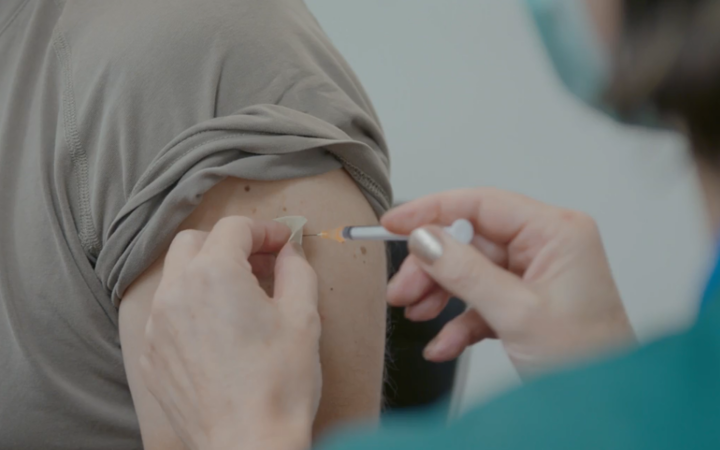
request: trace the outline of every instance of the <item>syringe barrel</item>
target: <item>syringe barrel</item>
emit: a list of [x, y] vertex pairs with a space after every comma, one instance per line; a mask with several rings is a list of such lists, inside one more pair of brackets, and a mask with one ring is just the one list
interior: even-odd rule
[[388, 241], [408, 241], [408, 236], [393, 234], [381, 226], [356, 226], [354, 227], [348, 227], [343, 230], [343, 237], [348, 240], [365, 240]]
[[[398, 235], [390, 232], [382, 226], [357, 226], [353, 227], [347, 227], [342, 230], [342, 238], [346, 240], [363, 240], [386, 241], [407, 241], [410, 236]], [[450, 226], [444, 228], [445, 232], [458, 242], [462, 244], [469, 244], [472, 240], [474, 236], [474, 229], [472, 224], [466, 219], [458, 219]]]

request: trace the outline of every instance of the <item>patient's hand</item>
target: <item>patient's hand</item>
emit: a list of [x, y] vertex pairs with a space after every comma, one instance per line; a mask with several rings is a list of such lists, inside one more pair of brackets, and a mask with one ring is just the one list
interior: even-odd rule
[[[312, 423], [320, 398], [321, 376], [319, 353], [320, 323], [318, 311], [317, 276], [305, 258], [302, 248], [294, 244], [283, 245], [289, 237], [287, 226], [272, 222], [259, 222], [238, 216], [221, 219], [209, 234], [201, 231], [186, 231], [177, 236], [166, 256], [162, 279], [155, 295], [145, 334], [145, 347], [141, 362], [144, 383], [158, 401], [177, 434], [190, 449], [301, 449], [309, 447]], [[260, 255], [280, 251], [275, 265], [274, 295], [271, 299], [261, 287], [248, 260], [254, 254]]]

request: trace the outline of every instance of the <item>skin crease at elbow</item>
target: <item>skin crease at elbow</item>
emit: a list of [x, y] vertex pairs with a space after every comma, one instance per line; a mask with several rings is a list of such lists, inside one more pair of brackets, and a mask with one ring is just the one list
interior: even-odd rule
[[[384, 361], [386, 316], [385, 293], [387, 278], [385, 247], [382, 243], [338, 243], [322, 239], [305, 238], [302, 243], [308, 259], [319, 275], [320, 315], [322, 321], [321, 360], [323, 371], [323, 391], [321, 404], [314, 424], [313, 435], [320, 436], [324, 430], [351, 421], [377, 421], [380, 411]], [[309, 219], [304, 233], [311, 234], [346, 224], [377, 224], [377, 217], [357, 186], [344, 171], [340, 170], [311, 178], [269, 182], [228, 179], [218, 184], [205, 195], [202, 202], [177, 231], [188, 229], [208, 231], [224, 216], [242, 215], [255, 219], [272, 219], [284, 216], [301, 215]], [[121, 337], [130, 384], [146, 448], [153, 450], [175, 448], [179, 443], [157, 402], [145, 388], [138, 372], [137, 362], [142, 346], [142, 334], [154, 293], [162, 273], [163, 256], [130, 287], [121, 304]], [[251, 257], [253, 269], [263, 288], [271, 295], [273, 256]]]

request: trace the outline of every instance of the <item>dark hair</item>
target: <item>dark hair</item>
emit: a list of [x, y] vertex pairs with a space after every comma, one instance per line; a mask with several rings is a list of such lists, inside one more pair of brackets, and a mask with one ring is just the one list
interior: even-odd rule
[[697, 156], [720, 167], [720, 0], [624, 0], [623, 34], [617, 50], [614, 82], [609, 94], [610, 100], [621, 113], [630, 113], [648, 104], [665, 117], [678, 119], [685, 129]]

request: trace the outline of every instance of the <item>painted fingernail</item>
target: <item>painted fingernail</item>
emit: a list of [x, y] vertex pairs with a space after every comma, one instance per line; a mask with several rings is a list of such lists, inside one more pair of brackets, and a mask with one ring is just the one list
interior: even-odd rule
[[411, 253], [427, 264], [431, 264], [442, 256], [443, 252], [442, 242], [429, 231], [421, 228], [413, 231], [410, 236], [408, 247]]

